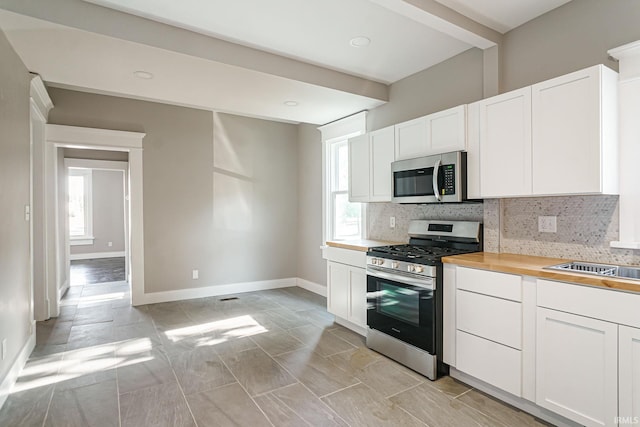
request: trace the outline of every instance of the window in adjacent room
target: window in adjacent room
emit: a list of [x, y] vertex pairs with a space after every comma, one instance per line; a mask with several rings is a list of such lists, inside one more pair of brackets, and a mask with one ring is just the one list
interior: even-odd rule
[[91, 169], [79, 168], [68, 168], [69, 232], [71, 244], [93, 244], [92, 206], [92, 173]]

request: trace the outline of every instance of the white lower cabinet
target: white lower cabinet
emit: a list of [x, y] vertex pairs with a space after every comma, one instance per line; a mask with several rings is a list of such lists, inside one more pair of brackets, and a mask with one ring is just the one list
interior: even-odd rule
[[623, 326], [619, 326], [619, 410], [620, 424], [630, 424], [628, 425], [640, 424], [640, 329]]
[[618, 325], [604, 321], [544, 308], [537, 308], [536, 403], [541, 406], [586, 426], [615, 426], [618, 413]]
[[328, 292], [327, 299], [328, 311], [333, 314], [350, 322], [362, 328], [366, 327], [366, 269], [329, 261], [327, 264], [327, 286]]

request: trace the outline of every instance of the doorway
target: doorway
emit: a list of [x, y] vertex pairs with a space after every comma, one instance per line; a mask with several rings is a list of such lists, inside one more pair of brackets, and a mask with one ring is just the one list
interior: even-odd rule
[[[62, 185], [66, 184], [68, 257], [70, 270], [69, 279], [70, 286], [79, 286], [113, 282], [128, 282], [129, 251], [126, 237], [128, 226], [127, 219], [128, 206], [127, 181], [128, 157], [126, 152], [112, 152], [97, 150], [64, 149], [66, 178]], [[99, 157], [119, 160], [96, 160]], [[94, 159], [85, 159], [90, 156]]]
[[[122, 303], [128, 305], [145, 304], [144, 283], [143, 222], [142, 193], [142, 141], [145, 133], [108, 130], [48, 124], [44, 154], [45, 160], [44, 168], [45, 256], [45, 280], [43, 284], [45, 304], [49, 308], [45, 318], [60, 316], [63, 295], [85, 298], [80, 295], [70, 295], [70, 236], [69, 232], [65, 158], [65, 150], [75, 150], [90, 153], [101, 151], [126, 155], [124, 163], [115, 168], [112, 162], [119, 160], [85, 159], [103, 163], [90, 166], [94, 169], [107, 170], [120, 170], [124, 175], [124, 188], [127, 208], [122, 208], [125, 213], [125, 281], [117, 285], [117, 289], [106, 289], [105, 297], [124, 294]], [[103, 291], [95, 288], [90, 291], [96, 296]], [[87, 294], [87, 303], [94, 299]]]

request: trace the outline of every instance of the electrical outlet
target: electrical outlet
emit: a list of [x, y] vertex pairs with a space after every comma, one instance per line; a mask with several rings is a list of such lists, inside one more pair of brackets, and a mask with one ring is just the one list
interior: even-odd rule
[[193, 269], [195, 270], [192, 270], [192, 279], [196, 280], [199, 279], [199, 271], [197, 269]]
[[112, 243], [111, 241], [107, 243], [108, 248], [109, 247], [112, 247], [113, 245], [113, 241]]
[[391, 218], [390, 216], [390, 220], [389, 224], [390, 228], [395, 228], [396, 220], [396, 219], [393, 215]]
[[6, 338], [2, 340], [1, 349], [1, 359], [3, 360], [6, 358], [7, 354], [7, 340]]
[[24, 209], [25, 215], [25, 221], [30, 221], [30, 213], [31, 215], [30, 209], [30, 205], [25, 205], [25, 211]]
[[538, 216], [538, 231], [546, 233], [557, 233], [557, 216]]

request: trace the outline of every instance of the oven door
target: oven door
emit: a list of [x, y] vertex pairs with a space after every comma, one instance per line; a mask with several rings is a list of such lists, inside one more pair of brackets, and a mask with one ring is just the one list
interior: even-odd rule
[[371, 268], [367, 268], [367, 324], [369, 328], [375, 329], [426, 351], [431, 354], [435, 354], [435, 279], [410, 277]]

